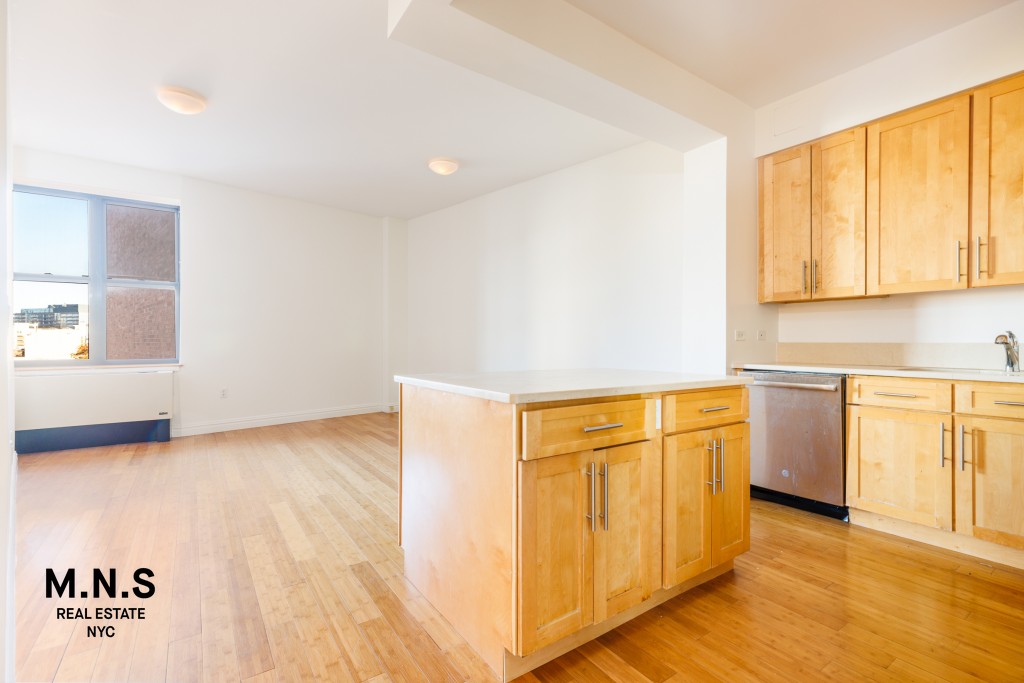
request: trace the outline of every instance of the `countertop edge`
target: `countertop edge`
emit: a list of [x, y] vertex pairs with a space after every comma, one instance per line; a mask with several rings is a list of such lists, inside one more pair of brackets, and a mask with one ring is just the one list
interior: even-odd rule
[[526, 404], [542, 402], [570, 400], [649, 393], [668, 393], [695, 389], [742, 386], [747, 384], [751, 381], [744, 377], [724, 375], [720, 377], [663, 382], [650, 384], [637, 384], [528, 392], [506, 392], [446, 382], [440, 380], [400, 375], [395, 375], [394, 380], [399, 383], [509, 404]]

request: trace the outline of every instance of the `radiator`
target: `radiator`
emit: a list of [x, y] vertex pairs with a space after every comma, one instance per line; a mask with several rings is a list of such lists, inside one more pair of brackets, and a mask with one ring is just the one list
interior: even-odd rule
[[173, 390], [173, 372], [169, 370], [151, 370], [112, 371], [62, 373], [26, 372], [15, 377], [15, 427], [17, 431], [88, 425], [94, 425], [153, 420], [164, 420], [172, 418]]

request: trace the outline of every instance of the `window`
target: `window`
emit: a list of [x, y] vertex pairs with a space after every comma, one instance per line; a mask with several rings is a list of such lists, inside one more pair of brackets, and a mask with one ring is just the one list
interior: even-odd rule
[[16, 186], [13, 195], [13, 264], [14, 268], [13, 315], [16, 362], [28, 365], [94, 365], [175, 362], [178, 357], [178, 311], [179, 289], [178, 244], [179, 211], [177, 207], [53, 190]]

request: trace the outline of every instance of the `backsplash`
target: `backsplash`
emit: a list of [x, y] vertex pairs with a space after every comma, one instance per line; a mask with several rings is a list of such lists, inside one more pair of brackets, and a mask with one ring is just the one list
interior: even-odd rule
[[991, 343], [815, 343], [781, 342], [777, 344], [777, 363], [819, 363], [845, 365], [899, 366], [984, 369], [995, 370], [1002, 369], [1005, 364], [1005, 354], [1001, 346]]

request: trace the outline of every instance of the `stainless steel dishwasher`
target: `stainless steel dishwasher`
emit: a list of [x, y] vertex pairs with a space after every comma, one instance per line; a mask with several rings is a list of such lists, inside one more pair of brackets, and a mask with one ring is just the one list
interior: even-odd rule
[[751, 478], [752, 494], [841, 518], [846, 517], [845, 488], [845, 375], [749, 370], [738, 373], [753, 380], [749, 385]]

